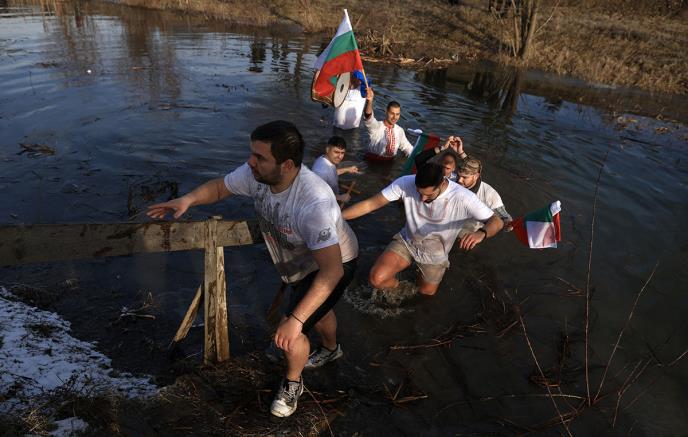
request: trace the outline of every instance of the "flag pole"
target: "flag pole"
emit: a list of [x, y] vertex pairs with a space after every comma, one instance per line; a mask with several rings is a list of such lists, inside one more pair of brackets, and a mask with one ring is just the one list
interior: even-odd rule
[[[367, 90], [371, 89], [370, 88], [368, 83], [367, 78], [363, 65], [363, 64], [361, 61], [362, 73], [366, 87]], [[350, 24], [351, 22], [351, 21], [348, 15], [348, 11], [347, 9], [343, 9], [345, 15]], [[352, 27], [352, 32], [353, 30], [353, 25]], [[360, 53], [359, 51], [359, 55], [360, 57]]]

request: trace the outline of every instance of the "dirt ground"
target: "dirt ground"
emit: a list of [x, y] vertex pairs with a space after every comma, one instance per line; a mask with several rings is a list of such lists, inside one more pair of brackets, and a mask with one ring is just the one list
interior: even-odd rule
[[313, 0], [287, 0], [246, 2], [230, 0], [157, 0], [153, 1], [119, 0], [119, 3], [156, 9], [176, 10], [231, 22], [265, 27], [280, 23], [294, 23], [304, 32], [332, 34], [341, 20], [343, 8], [347, 7], [362, 53], [370, 60], [393, 62], [413, 68], [436, 67], [479, 60], [487, 60], [565, 75], [596, 83], [624, 87], [635, 87], [649, 91], [676, 94], [688, 94], [688, 55], [685, 48], [688, 43], [688, 4], [685, 0], [663, 1], [639, 1], [617, 0], [608, 2], [544, 0], [540, 2], [536, 33], [530, 57], [523, 61], [512, 56], [514, 23], [511, 10], [501, 14], [488, 10], [488, 0], [464, 0], [453, 6], [449, 1], [432, 0], [424, 1], [400, 0], [392, 3], [378, 1], [356, 2]]

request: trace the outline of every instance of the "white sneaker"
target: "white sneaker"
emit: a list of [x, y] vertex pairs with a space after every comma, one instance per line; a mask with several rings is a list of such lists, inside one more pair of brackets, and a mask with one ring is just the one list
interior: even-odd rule
[[311, 353], [305, 366], [305, 368], [315, 368], [320, 367], [343, 356], [343, 352], [339, 343], [334, 350], [330, 350], [321, 345], [313, 352]]
[[274, 416], [281, 417], [287, 417], [293, 414], [297, 407], [297, 402], [304, 390], [303, 380], [302, 376], [299, 382], [289, 381], [285, 379], [281, 382], [280, 387], [271, 405], [271, 412]]

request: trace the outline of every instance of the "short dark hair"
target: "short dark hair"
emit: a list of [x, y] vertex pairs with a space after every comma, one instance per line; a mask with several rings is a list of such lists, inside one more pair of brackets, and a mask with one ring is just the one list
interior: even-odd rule
[[401, 106], [399, 102], [395, 101], [390, 101], [387, 106], [387, 111], [392, 108], [401, 108]]
[[302, 136], [294, 124], [290, 122], [281, 120], [277, 120], [259, 126], [254, 129], [250, 137], [251, 141], [260, 141], [270, 143], [272, 156], [274, 156], [277, 164], [281, 164], [290, 158], [298, 168], [301, 164], [303, 159], [305, 144]]
[[415, 184], [418, 188], [437, 187], [441, 184], [444, 178], [444, 174], [442, 166], [433, 162], [422, 165], [418, 170], [415, 179]]
[[339, 136], [333, 136], [328, 140], [327, 144], [328, 148], [330, 146], [337, 148], [344, 149], [346, 150], [347, 145], [345, 139]]

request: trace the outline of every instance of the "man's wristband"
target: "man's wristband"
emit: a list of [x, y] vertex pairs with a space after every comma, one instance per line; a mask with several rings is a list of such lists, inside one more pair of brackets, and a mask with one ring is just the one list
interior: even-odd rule
[[299, 322], [303, 325], [304, 325], [304, 322], [296, 316], [295, 316], [293, 312], [288, 314], [290, 315], [289, 316], [293, 318]]
[[484, 228], [480, 228], [479, 230], [478, 228], [478, 232], [483, 232], [485, 236], [484, 239], [487, 239], [488, 237], [487, 232]]

